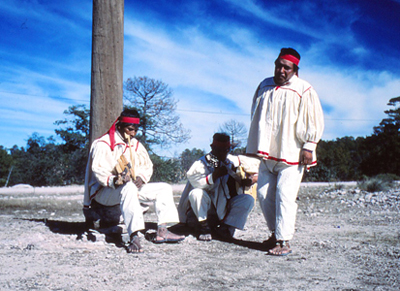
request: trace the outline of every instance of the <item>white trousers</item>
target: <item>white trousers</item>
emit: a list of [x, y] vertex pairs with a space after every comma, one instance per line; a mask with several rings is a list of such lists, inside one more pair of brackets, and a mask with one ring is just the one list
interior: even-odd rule
[[129, 234], [131, 234], [139, 230], [143, 230], [145, 227], [142, 208], [140, 203], [146, 203], [153, 202], [156, 212], [158, 225], [168, 223], [174, 223], [179, 222], [177, 210], [173, 198], [173, 194], [172, 187], [166, 183], [152, 183], [144, 184], [140, 190], [131, 181], [115, 189], [105, 187], [95, 196], [95, 200], [102, 205], [111, 206], [120, 204], [121, 212]]
[[[234, 197], [229, 200], [226, 205], [226, 215], [223, 221], [226, 224], [234, 227], [239, 229], [243, 229], [246, 222], [249, 214], [253, 208], [254, 204], [254, 198], [250, 195], [245, 194], [241, 194]], [[190, 204], [192, 209], [199, 221], [203, 221], [207, 219], [207, 214], [210, 209], [212, 205], [212, 201], [210, 197], [207, 192], [198, 188], [194, 188], [189, 194], [189, 198]]]
[[270, 160], [263, 160], [260, 165], [259, 172], [257, 194], [262, 211], [267, 223], [268, 228], [275, 233], [277, 240], [291, 240], [294, 234], [297, 209], [297, 205], [296, 200], [298, 193], [304, 170], [304, 166], [290, 166], [284, 163]]

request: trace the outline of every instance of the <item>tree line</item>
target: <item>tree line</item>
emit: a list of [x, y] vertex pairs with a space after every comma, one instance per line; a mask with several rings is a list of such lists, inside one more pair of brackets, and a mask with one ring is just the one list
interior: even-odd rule
[[374, 127], [372, 135], [365, 137], [348, 137], [338, 138], [332, 141], [320, 141], [317, 148], [318, 166], [305, 176], [310, 181], [360, 181], [368, 177], [373, 177], [381, 175], [386, 175], [398, 180], [400, 175], [400, 96], [390, 99], [387, 105], [393, 107], [384, 111], [387, 117], [382, 120], [379, 125]]
[[[0, 145], [0, 186], [10, 186], [18, 184], [28, 184], [34, 186], [49, 186], [79, 184], [84, 184], [86, 163], [89, 150], [89, 110], [83, 105], [74, 105], [64, 111], [65, 119], [56, 121], [55, 125], [60, 127], [54, 131], [63, 142], [57, 143], [54, 137], [45, 138], [34, 133], [28, 138], [26, 147], [14, 147], [7, 149]], [[374, 127], [372, 135], [365, 137], [344, 137], [329, 141], [321, 140], [317, 148], [318, 165], [305, 174], [304, 181], [360, 181], [368, 177], [372, 177], [383, 174], [390, 175], [395, 179], [399, 179], [400, 173], [400, 96], [389, 100], [388, 106], [392, 107], [384, 112], [388, 115], [378, 125]], [[190, 137], [190, 132], [184, 128], [175, 112], [177, 102], [172, 96], [172, 91], [163, 82], [145, 77], [135, 78], [127, 80], [124, 84], [124, 106], [137, 109], [141, 115], [141, 131], [137, 137], [147, 148], [154, 166], [152, 181], [162, 181], [172, 183], [178, 183], [184, 181], [186, 172], [197, 159], [206, 153], [201, 148], [185, 149], [178, 157], [172, 158], [162, 157], [156, 154], [156, 148], [164, 148], [187, 141]], [[241, 154], [245, 152], [245, 137], [247, 133], [244, 125], [232, 120], [219, 126], [218, 131], [225, 131], [231, 136], [234, 154]]]

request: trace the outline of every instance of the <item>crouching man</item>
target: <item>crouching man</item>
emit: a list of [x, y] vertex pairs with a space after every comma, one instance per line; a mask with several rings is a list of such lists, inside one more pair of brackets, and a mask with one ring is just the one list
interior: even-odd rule
[[149, 183], [153, 170], [153, 166], [145, 147], [135, 138], [140, 122], [140, 117], [137, 110], [125, 109], [107, 133], [93, 142], [90, 152], [86, 170], [84, 201], [84, 213], [87, 213], [93, 203], [105, 206], [112, 206], [119, 205], [123, 219], [130, 237], [130, 243], [127, 249], [128, 252], [143, 252], [138, 233], [141, 230], [145, 229], [143, 214], [141, 203], [153, 202], [156, 211], [158, 228], [154, 242], [158, 243], [183, 241], [184, 236], [174, 234], [167, 229], [167, 224], [179, 222], [177, 210], [174, 203], [172, 188], [166, 183]]
[[[213, 137], [213, 141], [211, 145], [211, 152], [202, 157], [193, 164], [187, 173], [188, 182], [182, 194], [178, 207], [180, 221], [196, 228], [197, 239], [203, 241], [211, 241], [213, 232], [220, 239], [229, 241], [233, 239], [235, 229], [243, 229], [250, 211], [254, 208], [254, 197], [243, 193], [256, 182], [259, 162], [255, 159], [252, 174], [246, 174], [243, 169], [240, 159], [236, 156], [228, 154], [231, 148], [230, 141], [230, 137], [224, 133], [216, 133]], [[217, 223], [212, 223], [211, 218], [215, 213], [217, 218]]]

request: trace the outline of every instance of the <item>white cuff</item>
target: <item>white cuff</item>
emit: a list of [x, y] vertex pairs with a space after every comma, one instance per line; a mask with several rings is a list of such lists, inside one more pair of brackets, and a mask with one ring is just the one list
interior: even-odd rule
[[303, 149], [313, 152], [316, 150], [317, 144], [318, 143], [312, 142], [307, 142], [303, 145]]
[[213, 185], [214, 183], [212, 176], [212, 173], [207, 176], [206, 177], [206, 181], [208, 185]]

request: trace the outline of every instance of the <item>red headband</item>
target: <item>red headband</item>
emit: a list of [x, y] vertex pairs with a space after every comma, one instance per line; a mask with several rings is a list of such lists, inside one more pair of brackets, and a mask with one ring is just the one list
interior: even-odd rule
[[297, 65], [298, 66], [300, 60], [296, 57], [292, 55], [286, 54], [288, 55], [283, 55], [279, 56], [279, 58], [287, 60]]
[[114, 150], [115, 144], [115, 133], [116, 129], [115, 128], [118, 121], [123, 123], [136, 124], [140, 124], [140, 120], [139, 118], [135, 118], [122, 116], [123, 117], [118, 117], [112, 125], [109, 130], [108, 133], [110, 137], [110, 146], [112, 151]]
[[123, 123], [136, 124], [140, 124], [140, 119], [138, 118], [126, 117], [124, 116], [119, 118], [119, 121]]

